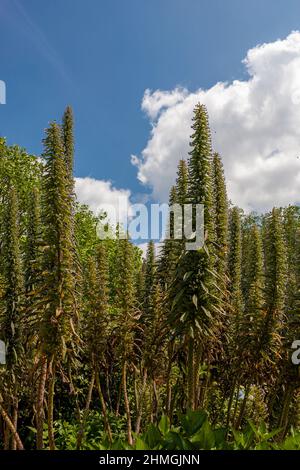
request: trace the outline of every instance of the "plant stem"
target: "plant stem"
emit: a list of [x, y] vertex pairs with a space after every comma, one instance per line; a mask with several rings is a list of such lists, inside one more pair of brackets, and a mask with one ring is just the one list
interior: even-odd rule
[[96, 375], [96, 383], [98, 391], [101, 404], [102, 411], [105, 429], [109, 440], [110, 444], [112, 443], [112, 434], [111, 429], [108, 418], [107, 413], [107, 409], [103, 394], [99, 377], [98, 372]]
[[124, 398], [124, 402], [127, 419], [127, 435], [128, 443], [131, 447], [133, 443], [132, 434], [132, 427], [131, 420], [130, 405], [128, 397], [127, 386], [127, 363], [125, 359], [123, 363], [122, 374], [122, 382]]
[[95, 380], [95, 373], [93, 369], [87, 396], [85, 408], [79, 431], [77, 437], [77, 450], [81, 449], [82, 442], [84, 435], [85, 430], [85, 426], [89, 411], [92, 398], [92, 396]]
[[15, 427], [12, 421], [0, 403], [0, 413], [10, 432], [11, 432], [16, 444], [18, 450], [24, 450], [24, 448], [23, 444]]
[[40, 367], [40, 375], [39, 380], [37, 397], [36, 416], [37, 438], [36, 444], [37, 450], [42, 450], [44, 446], [43, 439], [43, 435], [44, 413], [44, 401], [45, 389], [47, 374], [47, 358], [44, 353], [41, 358]]
[[48, 396], [48, 429], [49, 449], [51, 450], [55, 450], [54, 424], [53, 418], [54, 408], [54, 398], [55, 376], [55, 363], [53, 359], [52, 359], [49, 365], [49, 373]]

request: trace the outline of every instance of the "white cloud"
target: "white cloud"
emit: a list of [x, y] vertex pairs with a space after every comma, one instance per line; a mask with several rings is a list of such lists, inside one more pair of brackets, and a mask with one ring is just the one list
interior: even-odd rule
[[174, 183], [177, 163], [180, 158], [186, 158], [189, 150], [189, 141], [192, 112], [196, 103], [200, 102], [206, 105], [209, 113], [212, 132], [213, 148], [222, 154], [227, 179], [229, 196], [233, 202], [247, 209], [264, 210], [276, 205], [284, 205], [300, 201], [300, 144], [300, 32], [293, 32], [285, 39], [258, 46], [248, 51], [244, 63], [249, 75], [248, 80], [229, 83], [218, 83], [209, 89], [190, 92], [186, 89], [179, 88], [169, 91], [145, 91], [142, 107], [152, 122], [151, 135], [140, 157], [133, 156], [132, 161], [138, 168], [138, 177], [141, 182], [152, 187], [154, 199], [166, 200], [170, 186]]
[[142, 105], [142, 109], [148, 114], [151, 119], [155, 119], [161, 111], [162, 109], [171, 107], [183, 101], [188, 93], [186, 89], [182, 88], [176, 88], [169, 92], [165, 92], [157, 90], [151, 94], [151, 90], [147, 89], [144, 94]]
[[131, 215], [130, 191], [126, 189], [117, 189], [113, 187], [111, 181], [99, 180], [88, 177], [75, 179], [75, 190], [77, 198], [80, 203], [88, 205], [95, 214], [98, 214], [104, 211], [109, 212], [109, 216], [111, 219], [112, 215], [109, 211], [109, 207], [110, 205], [113, 212], [114, 208], [117, 212], [117, 217], [119, 211], [119, 221], [123, 222], [127, 220], [127, 215]]

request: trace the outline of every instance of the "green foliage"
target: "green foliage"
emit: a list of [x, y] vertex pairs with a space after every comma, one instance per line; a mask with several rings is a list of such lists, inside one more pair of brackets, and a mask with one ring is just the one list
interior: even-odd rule
[[225, 284], [224, 288], [226, 284], [225, 272], [226, 268], [226, 257], [228, 249], [228, 206], [226, 186], [222, 161], [218, 153], [214, 153], [212, 165], [213, 173], [213, 187], [214, 209], [215, 215], [216, 257], [217, 255], [216, 264], [216, 269], [221, 279]]
[[[167, 417], [163, 416], [157, 426], [151, 424], [143, 434], [136, 438], [133, 446], [128, 446], [125, 440], [124, 427], [124, 420], [111, 421], [115, 438], [111, 446], [108, 442], [101, 424], [101, 416], [95, 412], [91, 413], [86, 429], [86, 437], [82, 447], [86, 450], [127, 450], [131, 449], [138, 450], [247, 450], [300, 450], [300, 434], [292, 430], [291, 435], [282, 442], [278, 444], [277, 439], [280, 430], [267, 431], [264, 422], [256, 426], [250, 419], [243, 432], [233, 430], [226, 439], [226, 430], [222, 428], [214, 428], [210, 425], [207, 414], [203, 411], [190, 412], [180, 417], [176, 426], [171, 425]], [[76, 450], [76, 442], [77, 426], [62, 420], [57, 420], [55, 426], [57, 446], [59, 450]], [[36, 432], [35, 428], [30, 427], [32, 438]], [[45, 424], [45, 441], [47, 441], [47, 428]]]
[[73, 310], [76, 305], [74, 297], [74, 255], [72, 217], [72, 207], [73, 201], [68, 188], [68, 176], [64, 159], [64, 151], [60, 128], [56, 123], [52, 123], [46, 132], [46, 136], [44, 141], [45, 149], [44, 155], [46, 162], [44, 173], [43, 202], [44, 242], [45, 246], [43, 260], [43, 282], [44, 286], [43, 299], [45, 308], [41, 322], [41, 329], [42, 347], [49, 356], [60, 354], [64, 356], [66, 352], [66, 344], [70, 339], [72, 334], [71, 323], [77, 313]]
[[[22, 350], [21, 332], [22, 318], [24, 310], [24, 285], [22, 273], [22, 263], [20, 250], [19, 229], [19, 209], [16, 190], [13, 185], [10, 190], [6, 204], [5, 230], [6, 232], [4, 249], [3, 250], [4, 274], [6, 281], [4, 289], [3, 301], [2, 332], [2, 336], [6, 344], [6, 353], [7, 369], [13, 371], [13, 368], [19, 363]], [[15, 381], [14, 376], [11, 380]]]
[[229, 235], [230, 239], [229, 243], [228, 268], [228, 272], [230, 280], [230, 292], [235, 316], [239, 316], [241, 312], [242, 306], [241, 281], [241, 270], [242, 256], [241, 245], [242, 241], [241, 236], [241, 224], [240, 211], [238, 207], [235, 207], [231, 210], [230, 214]]
[[[31, 156], [17, 146], [10, 147], [0, 137], [0, 337], [6, 341], [8, 364], [0, 369], [0, 431], [4, 449], [16, 449], [23, 442], [26, 448], [73, 449], [161, 449], [170, 450], [229, 449], [299, 449], [300, 381], [299, 367], [291, 362], [292, 343], [300, 334], [300, 213], [299, 207], [275, 208], [268, 214], [246, 214], [238, 207], [229, 208], [221, 156], [212, 150], [207, 110], [199, 103], [194, 110], [190, 154], [179, 162], [176, 180], [170, 191], [169, 205], [204, 204], [204, 245], [196, 251], [186, 250], [186, 232], [181, 240], [176, 239], [174, 217], [171, 212], [168, 229], [170, 233], [157, 258], [154, 242], [150, 241], [145, 261], [139, 248], [122, 235], [122, 227], [109, 227], [103, 214], [96, 216], [88, 207], [77, 204], [74, 192], [74, 125], [71, 107], [66, 108], [62, 124], [51, 123], [46, 132], [42, 159]], [[113, 239], [100, 240], [98, 230], [105, 227]], [[186, 222], [195, 223], [193, 213]]]
[[210, 425], [207, 413], [200, 411], [191, 412], [180, 417], [176, 425], [171, 425], [167, 417], [162, 416], [157, 426], [151, 425], [148, 428], [141, 436], [137, 437], [133, 446], [131, 447], [119, 438], [110, 446], [95, 442], [90, 437], [89, 442], [94, 442], [92, 449], [109, 449], [120, 450], [132, 448], [136, 450], [250, 450], [294, 450], [299, 449], [300, 443], [300, 434], [294, 432], [283, 442], [280, 444], [275, 440], [281, 430], [268, 431], [264, 423], [256, 426], [249, 420], [247, 427], [241, 432], [233, 430], [230, 436], [226, 439], [226, 430], [222, 428], [214, 428]]

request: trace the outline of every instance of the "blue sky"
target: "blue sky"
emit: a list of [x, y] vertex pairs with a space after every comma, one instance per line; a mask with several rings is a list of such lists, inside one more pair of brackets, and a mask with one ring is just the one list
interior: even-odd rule
[[130, 154], [141, 154], [149, 138], [150, 124], [141, 109], [141, 103], [145, 89], [171, 90], [180, 85], [192, 91], [213, 86], [216, 82], [247, 78], [245, 68], [241, 62], [248, 50], [258, 44], [286, 37], [291, 31], [299, 28], [300, 4], [298, 0], [134, 0], [0, 0], [0, 40], [1, 48], [0, 79], [7, 83], [7, 104], [0, 107], [0, 135], [6, 136], [9, 143], [18, 143], [34, 153], [40, 153], [43, 130], [51, 119], [59, 119], [66, 104], [72, 104], [76, 118], [76, 175], [111, 180], [116, 187], [129, 188], [134, 193], [146, 191], [137, 179], [137, 169], [130, 163]]

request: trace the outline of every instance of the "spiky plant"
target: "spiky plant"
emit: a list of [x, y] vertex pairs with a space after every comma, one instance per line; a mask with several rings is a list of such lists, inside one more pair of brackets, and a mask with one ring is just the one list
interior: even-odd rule
[[108, 261], [104, 243], [98, 243], [96, 247], [96, 253], [90, 256], [88, 260], [85, 272], [86, 292], [85, 313], [83, 323], [85, 347], [87, 355], [88, 365], [90, 374], [89, 385], [85, 406], [84, 413], [77, 439], [77, 448], [80, 449], [84, 435], [85, 427], [92, 398], [92, 394], [96, 384], [99, 396], [106, 432], [111, 443], [112, 438], [111, 431], [108, 419], [106, 403], [103, 395], [101, 381], [101, 374], [106, 366], [106, 353], [108, 345], [109, 333], [109, 309], [108, 270]]
[[227, 376], [225, 382], [229, 382], [229, 395], [227, 415], [227, 428], [231, 418], [231, 410], [234, 397], [238, 380], [236, 372], [239, 359], [238, 353], [239, 347], [238, 336], [243, 306], [241, 286], [241, 274], [242, 252], [241, 220], [239, 207], [235, 207], [230, 210], [229, 225], [229, 242], [228, 265], [229, 291], [230, 313], [228, 333], [228, 343], [226, 348], [227, 354]]
[[214, 272], [215, 256], [215, 247], [214, 214], [212, 188], [212, 156], [210, 132], [206, 108], [200, 104], [195, 107], [192, 127], [194, 132], [191, 138], [191, 150], [188, 162], [189, 184], [187, 201], [191, 204], [204, 204], [205, 245], [197, 251], [188, 251], [181, 257], [176, 270], [176, 277], [169, 295], [173, 298], [173, 305], [169, 317], [169, 321], [177, 335], [181, 335], [186, 346], [187, 362], [187, 399], [188, 407], [193, 409], [197, 406], [199, 401], [203, 401], [196, 392], [198, 390], [199, 370], [200, 361], [211, 361], [210, 353], [212, 349], [212, 344], [217, 338], [220, 326], [220, 313], [218, 296], [213, 297], [214, 293], [214, 284], [216, 277]]
[[287, 265], [286, 248], [281, 210], [274, 208], [270, 214], [266, 216], [264, 223], [265, 283], [264, 295], [265, 299], [263, 316], [262, 314], [259, 321], [256, 322], [256, 339], [254, 361], [256, 371], [259, 371], [259, 378], [268, 382], [270, 386], [275, 387], [276, 381], [276, 376], [278, 379], [278, 364], [281, 358], [282, 342], [282, 333], [286, 319], [284, 312], [286, 293]]
[[[177, 243], [174, 239], [174, 216], [171, 212], [169, 217], [167, 231], [167, 237], [164, 241], [161, 250], [158, 262], [157, 270], [158, 272], [158, 277], [163, 289], [166, 290], [170, 287], [174, 276], [174, 271], [178, 260], [177, 257]], [[175, 186], [172, 186], [169, 196], [169, 208], [171, 208], [173, 204], [175, 204], [177, 199], [176, 188]]]
[[72, 350], [74, 337], [74, 320], [77, 314], [76, 305], [74, 266], [74, 254], [75, 250], [73, 233], [73, 198], [70, 192], [69, 176], [66, 164], [60, 126], [53, 122], [46, 131], [46, 136], [44, 140], [44, 157], [46, 161], [44, 172], [42, 205], [44, 229], [43, 237], [45, 245], [43, 259], [43, 284], [44, 288], [41, 295], [41, 302], [43, 306], [43, 314], [40, 325], [40, 375], [37, 402], [37, 448], [43, 448], [42, 430], [43, 426], [43, 405], [46, 377], [48, 369], [48, 422], [49, 444], [50, 448], [55, 448], [53, 429], [53, 406], [55, 375], [55, 370], [58, 362], [64, 359], [68, 351]]
[[70, 185], [70, 190], [73, 191], [73, 184], [72, 186], [73, 179], [74, 157], [74, 121], [72, 108], [69, 106], [66, 107], [63, 117], [62, 128], [62, 134], [64, 150], [66, 169], [67, 175]]
[[35, 308], [35, 302], [40, 292], [41, 264], [41, 238], [42, 234], [41, 213], [40, 191], [37, 186], [33, 191], [30, 200], [28, 211], [28, 218], [25, 248], [25, 257], [24, 261], [25, 269], [25, 281], [26, 303], [26, 333], [29, 341], [33, 340], [35, 342], [37, 333], [37, 329], [40, 319], [40, 310]]
[[226, 263], [228, 248], [228, 207], [227, 192], [222, 161], [220, 155], [214, 152], [212, 165], [213, 171], [213, 196], [214, 202], [215, 224], [215, 233], [216, 255], [216, 270], [222, 283], [222, 279], [224, 284], [224, 290], [227, 283], [226, 272]]
[[[6, 347], [6, 370], [3, 378], [4, 388], [4, 408], [7, 414], [11, 416], [11, 421], [16, 432], [18, 421], [18, 408], [19, 398], [22, 376], [22, 361], [24, 350], [24, 343], [22, 339], [22, 327], [24, 311], [24, 284], [22, 262], [20, 249], [19, 226], [19, 210], [16, 189], [12, 185], [7, 196], [6, 204], [5, 231], [3, 253], [3, 261], [5, 283], [3, 293], [3, 309], [1, 317], [1, 336], [5, 343]], [[16, 448], [17, 443], [15, 433], [11, 434], [12, 430], [7, 427], [5, 443], [6, 448]]]
[[140, 313], [137, 307], [135, 285], [134, 254], [134, 249], [128, 238], [118, 240], [117, 261], [119, 268], [118, 273], [118, 277], [115, 281], [116, 285], [115, 305], [117, 310], [117, 336], [118, 352], [121, 364], [121, 385], [120, 389], [123, 392], [124, 404], [127, 422], [127, 439], [130, 446], [133, 442], [132, 431], [132, 425], [130, 401], [128, 394], [128, 369], [135, 361], [135, 341], [137, 320], [140, 318]]

